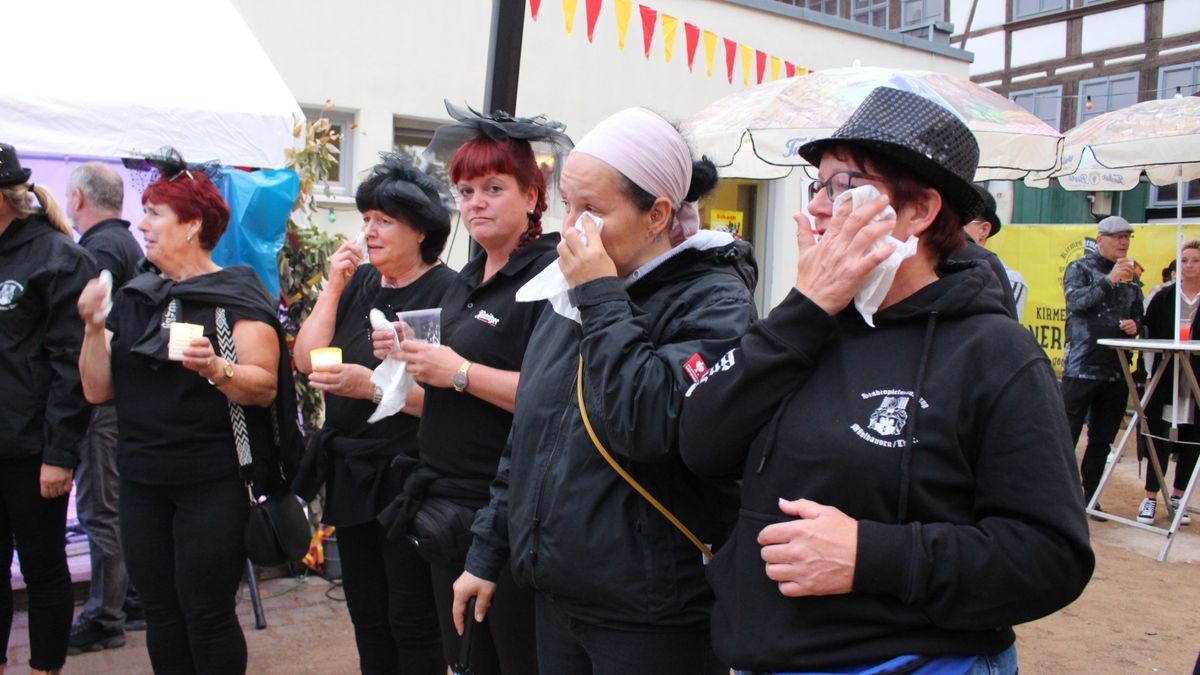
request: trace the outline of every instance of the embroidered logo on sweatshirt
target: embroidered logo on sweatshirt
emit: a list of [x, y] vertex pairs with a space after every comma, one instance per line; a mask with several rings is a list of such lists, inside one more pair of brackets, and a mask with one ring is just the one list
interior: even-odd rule
[[706, 370], [700, 379], [689, 386], [685, 393], [685, 397], [690, 396], [695, 388], [705, 383], [713, 376], [720, 372], [729, 370], [734, 367], [736, 362], [735, 357], [736, 348], [731, 350], [724, 355], [719, 360]]
[[4, 311], [12, 309], [16, 307], [16, 299], [24, 290], [23, 286], [17, 282], [12, 280], [8, 280], [0, 283], [0, 311]]
[[[864, 400], [881, 399], [880, 403], [868, 417], [865, 429], [860, 423], [852, 423], [849, 428], [863, 440], [882, 447], [904, 447], [905, 442], [902, 437], [909, 418], [908, 407], [914, 392], [902, 390], [876, 390], [859, 395]], [[919, 399], [919, 405], [923, 408], [929, 408], [928, 403], [923, 399]]]
[[479, 321], [488, 324], [489, 326], [496, 327], [500, 320], [499, 318], [486, 311], [481, 309], [475, 316], [474, 318]]

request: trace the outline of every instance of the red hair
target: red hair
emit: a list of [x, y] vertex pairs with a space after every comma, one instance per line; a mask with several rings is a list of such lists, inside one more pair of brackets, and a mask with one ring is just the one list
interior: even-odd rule
[[450, 176], [452, 183], [456, 184], [461, 180], [470, 180], [491, 174], [512, 175], [523, 192], [534, 186], [537, 194], [532, 213], [528, 215], [528, 227], [517, 245], [518, 249], [542, 235], [541, 217], [548, 207], [548, 192], [545, 176], [536, 162], [531, 146], [528, 142], [512, 139], [501, 141], [489, 138], [476, 138], [465, 143], [455, 152], [450, 165]]
[[201, 225], [198, 237], [201, 248], [212, 250], [226, 229], [230, 216], [230, 210], [220, 193], [206, 175], [198, 171], [177, 174], [173, 179], [161, 177], [149, 185], [142, 194], [142, 203], [166, 204], [175, 213], [181, 223], [200, 221]]

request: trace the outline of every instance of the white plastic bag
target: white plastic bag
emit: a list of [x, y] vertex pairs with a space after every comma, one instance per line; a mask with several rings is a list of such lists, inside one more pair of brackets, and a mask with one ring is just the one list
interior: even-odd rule
[[[854, 297], [855, 308], [869, 326], [874, 327], [873, 317], [890, 289], [899, 266], [906, 259], [916, 254], [919, 240], [912, 235], [903, 243], [889, 234], [882, 235], [871, 247], [872, 252], [888, 244], [896, 245], [891, 255], [871, 271], [860, 286]], [[839, 195], [834, 201], [834, 207], [848, 200], [852, 202], [852, 209], [856, 209], [880, 195], [879, 190], [874, 185], [866, 184], [848, 190]], [[889, 205], [873, 218], [873, 222], [881, 220], [895, 220], [896, 216], [894, 209]]]
[[[515, 298], [518, 302], [531, 302], [547, 300], [555, 312], [578, 323], [581, 323], [580, 311], [569, 300], [569, 285], [556, 261], [545, 268], [517, 291]], [[585, 216], [591, 220], [597, 231], [603, 230], [604, 220], [588, 211], [583, 211], [573, 225], [581, 236], [582, 243], [587, 246], [587, 241], [582, 220]]]

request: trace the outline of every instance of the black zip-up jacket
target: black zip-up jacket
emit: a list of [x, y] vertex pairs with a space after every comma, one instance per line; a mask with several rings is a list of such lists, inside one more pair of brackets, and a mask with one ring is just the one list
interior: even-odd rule
[[593, 428], [610, 454], [703, 541], [715, 545], [726, 537], [736, 511], [736, 486], [732, 480], [704, 480], [688, 472], [678, 456], [678, 419], [684, 390], [692, 381], [684, 369], [697, 353], [709, 365], [721, 353], [714, 348], [745, 332], [755, 315], [751, 292], [758, 274], [747, 243], [736, 242], [720, 248], [682, 251], [628, 286], [614, 276], [581, 284], [572, 292], [583, 326], [554, 312], [544, 311], [525, 354], [512, 433], [493, 485], [491, 503], [478, 513], [473, 529], [476, 536], [465, 569], [492, 581], [511, 556], [512, 573], [519, 582], [551, 595], [574, 619], [611, 625], [695, 626], [707, 623], [712, 601], [698, 550], [614, 471], [597, 452], [582, 423], [576, 395], [577, 370], [582, 353], [586, 405]]
[[91, 409], [83, 395], [78, 366], [84, 327], [75, 305], [85, 284], [98, 273], [90, 254], [56, 229], [41, 214], [12, 222], [0, 237], [0, 411], [0, 460], [41, 455], [43, 463], [73, 469], [78, 463], [77, 445], [87, 427]]
[[[707, 569], [716, 595], [711, 631], [718, 657], [736, 668], [766, 671], [812, 670], [843, 665], [877, 663], [899, 655], [992, 655], [1014, 642], [1011, 626], [1047, 615], [1076, 599], [1090, 578], [1094, 564], [1062, 398], [1048, 360], [1027, 332], [1006, 314], [993, 273], [978, 261], [944, 265], [940, 279], [874, 316], [878, 328], [868, 328], [852, 307], [832, 317], [795, 290], [759, 323], [687, 394], [682, 415], [681, 452], [689, 467], [704, 476], [742, 475], [742, 505], [736, 529]], [[839, 595], [786, 598], [766, 575], [757, 536], [766, 525], [792, 519], [779, 511], [778, 499], [803, 498], [837, 508], [858, 521], [857, 555], [851, 592]]]

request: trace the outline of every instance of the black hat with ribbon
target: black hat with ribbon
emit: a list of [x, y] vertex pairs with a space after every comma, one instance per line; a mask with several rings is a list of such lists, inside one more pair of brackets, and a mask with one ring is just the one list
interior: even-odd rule
[[31, 175], [31, 170], [22, 168], [14, 147], [8, 144], [0, 143], [0, 188], [27, 183]]
[[798, 153], [816, 167], [827, 149], [841, 144], [856, 145], [886, 156], [906, 168], [930, 186], [938, 190], [946, 201], [958, 212], [964, 223], [974, 218], [981, 210], [982, 200], [972, 184], [979, 160], [979, 146], [973, 133], [955, 114], [938, 104], [917, 94], [888, 87], [878, 87], [871, 92], [842, 126], [830, 137], [808, 142], [799, 148]]

